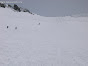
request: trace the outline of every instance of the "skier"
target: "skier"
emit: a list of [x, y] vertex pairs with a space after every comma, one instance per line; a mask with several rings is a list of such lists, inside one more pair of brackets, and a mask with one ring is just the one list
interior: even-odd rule
[[14, 28], [17, 29], [17, 27]]
[[7, 26], [7, 30], [9, 27], [10, 26]]

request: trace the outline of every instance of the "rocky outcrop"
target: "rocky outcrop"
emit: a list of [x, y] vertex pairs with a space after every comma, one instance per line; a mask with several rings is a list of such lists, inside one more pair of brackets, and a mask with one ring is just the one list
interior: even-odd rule
[[34, 14], [27, 9], [25, 8], [19, 7], [18, 5], [14, 4], [14, 6], [10, 5], [11, 4], [5, 5], [4, 3], [0, 3], [0, 7], [4, 8], [7, 7], [12, 9], [18, 12], [27, 12], [34, 15]]

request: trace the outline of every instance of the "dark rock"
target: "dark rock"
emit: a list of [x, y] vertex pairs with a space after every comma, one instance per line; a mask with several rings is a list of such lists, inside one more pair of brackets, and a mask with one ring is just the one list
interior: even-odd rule
[[0, 2], [0, 7], [6, 8], [5, 7], [7, 6], [5, 4], [1, 3]]
[[14, 5], [14, 10], [21, 12], [20, 8], [15, 4]]
[[8, 6], [8, 7], [13, 8], [9, 3]]

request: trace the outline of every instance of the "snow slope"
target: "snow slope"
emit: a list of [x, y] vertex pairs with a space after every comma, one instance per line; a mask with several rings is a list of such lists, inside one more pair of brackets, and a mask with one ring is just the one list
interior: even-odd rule
[[[63, 17], [44, 17], [37, 15], [32, 15], [27, 13], [19, 12], [15, 12], [8, 8], [0, 8], [0, 66], [88, 66], [88, 17], [69, 17], [71, 16]], [[8, 29], [7, 27], [8, 25]], [[18, 29], [15, 29], [16, 28]]]

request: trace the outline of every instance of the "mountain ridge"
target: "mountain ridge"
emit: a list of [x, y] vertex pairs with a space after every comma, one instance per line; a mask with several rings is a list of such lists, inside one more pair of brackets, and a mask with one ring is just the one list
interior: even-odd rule
[[14, 6], [13, 6], [9, 4], [0, 3], [0, 7], [5, 8], [9, 8], [15, 10], [17, 12], [27, 12], [33, 15], [35, 15], [27, 9], [25, 8], [19, 7], [18, 5], [14, 4]]

